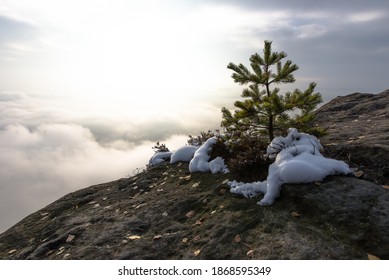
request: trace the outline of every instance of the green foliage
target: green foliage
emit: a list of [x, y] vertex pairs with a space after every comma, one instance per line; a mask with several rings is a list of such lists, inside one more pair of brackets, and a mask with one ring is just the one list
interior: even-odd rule
[[233, 71], [232, 77], [235, 83], [249, 86], [242, 91], [242, 100], [234, 102], [236, 109], [233, 113], [225, 107], [222, 108], [222, 125], [227, 132], [231, 133], [235, 130], [245, 131], [249, 130], [254, 131], [262, 135], [267, 135], [269, 143], [274, 138], [275, 133], [280, 134], [285, 133], [289, 127], [294, 127], [302, 131], [310, 132], [315, 131], [320, 135], [323, 131], [321, 128], [311, 129], [311, 124], [314, 118], [313, 112], [317, 105], [322, 102], [321, 93], [314, 93], [316, 83], [311, 83], [305, 91], [296, 90], [281, 95], [278, 87], [271, 88], [274, 85], [292, 83], [296, 81], [293, 74], [299, 67], [288, 59], [284, 64], [282, 60], [288, 56], [285, 52], [273, 52], [271, 48], [272, 41], [264, 41], [263, 57], [256, 53], [250, 57], [250, 62], [251, 70], [242, 64], [229, 63], [227, 67]]

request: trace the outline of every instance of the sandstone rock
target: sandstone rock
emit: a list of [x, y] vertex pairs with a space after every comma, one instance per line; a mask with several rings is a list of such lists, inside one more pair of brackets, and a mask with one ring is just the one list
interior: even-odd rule
[[319, 186], [313, 189], [311, 185], [302, 185], [296, 186], [290, 185], [284, 186], [283, 195], [291, 199], [295, 205], [305, 222], [309, 224], [322, 224], [323, 229], [327, 227], [328, 231], [328, 235], [337, 235], [340, 240], [344, 240], [353, 243], [364, 244], [363, 247], [366, 252], [374, 251], [376, 255], [388, 259], [389, 255], [389, 192], [372, 183], [355, 178], [349, 177], [338, 177], [334, 176], [327, 179]]
[[[188, 164], [163, 164], [149, 169], [133, 177], [89, 187], [69, 194], [27, 217], [0, 235], [0, 259], [251, 259], [389, 259], [389, 189], [380, 186], [389, 184], [388, 151], [389, 144], [388, 103], [389, 90], [378, 95], [358, 94], [338, 98], [323, 106], [317, 111], [318, 123], [329, 128], [329, 135], [322, 140], [330, 157], [344, 160], [364, 174], [361, 178], [341, 176], [332, 176], [319, 183], [287, 185], [282, 186], [281, 197], [270, 207], [261, 207], [256, 204], [259, 198], [247, 199], [227, 192], [220, 194], [221, 185], [232, 179], [230, 174], [220, 174], [214, 175], [201, 173], [187, 174]], [[191, 210], [195, 215], [191, 218], [186, 216]]]
[[389, 94], [389, 89], [379, 94], [356, 93], [345, 96], [338, 97], [325, 104], [316, 111], [317, 124], [327, 129], [328, 135], [320, 140], [324, 144], [326, 156], [346, 161], [351, 167], [356, 167], [364, 172], [364, 178], [371, 180], [379, 184], [389, 184]]
[[[175, 178], [168, 178], [162, 193], [153, 188], [149, 192], [134, 196], [132, 185], [135, 180], [142, 189], [142, 184], [158, 183], [164, 179], [160, 175], [167, 169], [178, 178], [188, 165], [171, 165], [152, 168], [138, 175], [136, 179], [130, 178], [90, 187], [70, 194], [26, 218], [0, 236], [0, 259], [62, 259], [66, 253], [67, 259], [271, 259], [367, 259], [370, 254], [382, 259], [389, 259], [389, 190], [370, 182], [352, 177], [329, 177], [319, 185], [313, 184], [284, 185], [280, 197], [272, 207], [261, 207], [256, 204], [258, 198], [246, 199], [228, 192], [221, 196], [217, 188], [229, 175], [194, 174], [185, 184], [177, 186]], [[201, 223], [194, 224], [194, 220], [185, 217], [190, 210], [200, 214]], [[102, 207], [94, 208], [87, 204], [91, 201], [102, 201]], [[161, 220], [161, 208], [170, 214]], [[42, 220], [41, 213], [50, 213], [48, 219]], [[132, 207], [146, 202], [146, 206], [136, 209]], [[115, 206], [111, 209], [104, 209], [104, 203]], [[196, 188], [192, 188], [193, 182], [203, 182]], [[238, 237], [245, 242], [230, 242]], [[68, 243], [69, 236], [78, 236]], [[156, 235], [164, 236], [156, 242]], [[209, 202], [203, 203], [204, 197]], [[294, 212], [300, 215], [290, 215]], [[105, 201], [100, 199], [107, 196]]]
[[328, 135], [321, 140], [328, 144], [342, 144], [363, 145], [373, 147], [379, 147], [389, 149], [389, 89], [379, 94], [356, 93], [344, 96], [337, 97], [319, 108], [316, 113], [317, 120], [316, 123], [328, 129]]

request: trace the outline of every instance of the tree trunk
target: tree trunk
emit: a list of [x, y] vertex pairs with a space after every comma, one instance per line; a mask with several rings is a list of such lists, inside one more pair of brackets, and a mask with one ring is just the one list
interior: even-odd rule
[[274, 118], [273, 115], [269, 115], [268, 131], [269, 139], [269, 143], [273, 140], [274, 136], [274, 131], [273, 133], [274, 128], [273, 121]]
[[[269, 116], [268, 125], [268, 129], [269, 143], [273, 140], [274, 136], [274, 127], [273, 120], [274, 122], [274, 117], [272, 113], [270, 113]], [[266, 85], [267, 96], [270, 97], [270, 90], [269, 85], [267, 82]]]

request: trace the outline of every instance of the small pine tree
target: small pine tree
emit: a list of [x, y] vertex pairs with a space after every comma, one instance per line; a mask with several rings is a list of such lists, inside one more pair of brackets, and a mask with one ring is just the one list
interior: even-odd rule
[[[232, 77], [235, 82], [241, 85], [249, 85], [242, 92], [243, 101], [236, 101], [234, 104], [237, 109], [233, 113], [225, 107], [222, 108], [222, 126], [226, 129], [227, 133], [232, 133], [237, 130], [247, 133], [261, 133], [267, 135], [269, 142], [273, 139], [276, 131], [285, 132], [288, 127], [294, 127], [307, 132], [317, 132], [316, 134], [324, 131], [317, 129], [310, 129], [310, 124], [314, 118], [313, 112], [317, 105], [322, 102], [321, 94], [313, 92], [317, 84], [312, 82], [305, 91], [296, 90], [281, 95], [278, 87], [271, 88], [274, 85], [284, 84], [296, 82], [293, 74], [299, 67], [288, 60], [284, 63], [281, 61], [288, 56], [285, 52], [273, 52], [271, 47], [272, 41], [264, 41], [263, 57], [256, 53], [250, 57], [252, 71], [242, 64], [237, 65], [233, 63], [229, 63], [227, 67], [233, 71]], [[291, 115], [292, 111], [294, 114], [293, 118]]]

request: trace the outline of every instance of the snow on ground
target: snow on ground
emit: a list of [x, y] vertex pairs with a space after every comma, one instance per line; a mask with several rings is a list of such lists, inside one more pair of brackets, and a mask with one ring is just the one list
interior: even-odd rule
[[190, 161], [189, 166], [189, 170], [191, 173], [198, 172], [208, 172], [210, 171], [209, 160], [210, 157], [208, 153], [211, 151], [213, 145], [217, 142], [217, 138], [216, 137], [212, 137], [207, 140], [195, 153], [193, 159]]
[[170, 160], [172, 153], [173, 152], [158, 152], [153, 155], [153, 156], [149, 161], [149, 165], [151, 166], [155, 166], [160, 164], [166, 161]]
[[198, 172], [211, 172], [212, 174], [221, 173], [228, 173], [229, 171], [227, 167], [224, 162], [224, 158], [218, 157], [209, 162], [210, 157], [209, 152], [211, 151], [212, 147], [217, 141], [217, 137], [212, 137], [207, 140], [195, 153], [193, 158], [189, 164], [189, 170], [191, 173]]
[[[281, 186], [286, 183], [306, 183], [319, 181], [323, 180], [326, 176], [337, 174], [346, 174], [350, 173], [350, 168], [346, 163], [334, 159], [326, 158], [321, 154], [323, 148], [318, 139], [314, 136], [304, 133], [300, 133], [295, 129], [290, 129], [287, 137], [276, 137], [269, 145], [267, 149], [267, 155], [276, 161], [269, 166], [269, 174], [266, 181], [260, 182], [246, 183], [231, 181], [228, 183], [231, 188], [232, 193], [240, 194], [246, 197], [255, 197], [263, 192], [264, 198], [257, 204], [264, 205], [271, 205], [280, 194]], [[189, 171], [192, 173], [196, 172], [227, 173], [229, 172], [223, 158], [218, 157], [210, 161], [210, 157], [209, 153], [214, 145], [217, 141], [217, 137], [211, 137], [199, 147], [187, 145], [180, 148], [174, 152], [156, 152], [149, 162], [150, 166], [154, 166], [167, 161], [171, 163], [180, 162], [189, 162]]]
[[276, 157], [275, 162], [269, 166], [269, 174], [266, 181], [262, 182], [246, 183], [239, 183], [235, 181], [229, 183], [232, 193], [240, 194], [246, 197], [253, 197], [262, 193], [266, 196], [257, 204], [264, 205], [269, 205], [273, 204], [275, 199], [280, 195], [281, 186], [285, 183], [308, 183], [323, 180], [327, 175], [342, 174], [346, 174], [350, 173], [349, 166], [344, 162], [323, 157], [320, 152], [323, 148], [317, 138], [311, 135], [303, 133], [299, 133], [296, 129], [290, 129], [287, 137], [276, 137], [269, 145], [267, 149], [267, 154], [271, 157]]
[[225, 163], [223, 158], [219, 157], [216, 158], [211, 161], [208, 160], [210, 159], [209, 152], [211, 151], [212, 147], [217, 141], [217, 137], [212, 137], [199, 147], [190, 145], [186, 145], [173, 152], [158, 152], [153, 155], [149, 162], [149, 166], [155, 166], [167, 161], [170, 160], [170, 163], [183, 162], [189, 162], [189, 170], [191, 173], [198, 172], [211, 172], [212, 174], [221, 173], [228, 173], [229, 171]]
[[212, 174], [222, 173], [224, 174], [229, 173], [229, 170], [225, 164], [224, 159], [221, 157], [216, 157], [216, 158], [209, 162], [209, 167]]
[[190, 162], [190, 161], [193, 157], [196, 151], [199, 147], [190, 145], [186, 145], [182, 147], [173, 152], [171, 156], [170, 163], [172, 164], [178, 162]]

